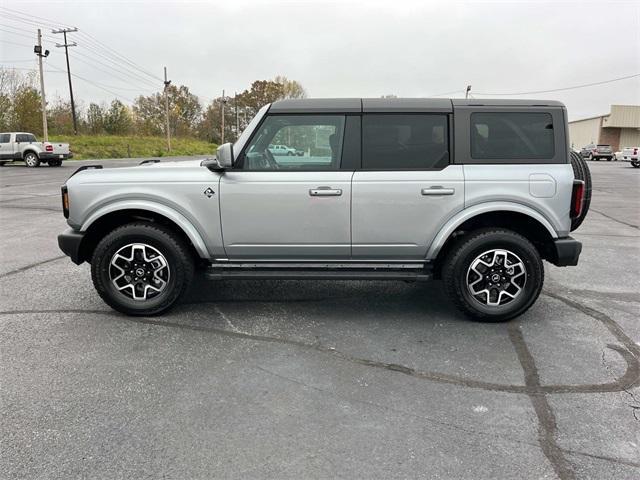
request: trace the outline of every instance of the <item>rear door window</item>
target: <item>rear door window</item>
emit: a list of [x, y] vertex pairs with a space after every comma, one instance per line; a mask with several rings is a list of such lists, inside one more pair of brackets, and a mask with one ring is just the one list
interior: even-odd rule
[[526, 113], [506, 112], [494, 113], [472, 113], [471, 118], [471, 157], [477, 159], [550, 159], [554, 157], [554, 133], [552, 116], [548, 113]]
[[362, 121], [362, 168], [366, 170], [440, 169], [449, 165], [448, 115], [432, 114], [364, 114]]

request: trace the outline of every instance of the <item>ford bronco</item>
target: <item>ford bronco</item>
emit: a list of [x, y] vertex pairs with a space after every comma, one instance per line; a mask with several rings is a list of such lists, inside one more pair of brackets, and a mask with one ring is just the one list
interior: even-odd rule
[[[234, 144], [221, 144], [214, 159], [177, 162], [145, 162], [137, 167], [106, 169], [85, 167], [73, 174], [62, 188], [63, 211], [70, 228], [58, 237], [60, 247], [75, 263], [90, 262], [93, 284], [104, 301], [116, 310], [133, 315], [153, 315], [166, 311], [186, 292], [197, 267], [212, 279], [355, 279], [419, 281], [438, 278], [457, 307], [473, 319], [502, 322], [521, 314], [535, 302], [543, 286], [544, 260], [558, 266], [577, 265], [582, 245], [568, 234], [582, 223], [589, 206], [591, 187], [588, 167], [578, 153], [570, 153], [566, 109], [561, 103], [549, 101], [412, 99], [294, 99], [278, 101], [262, 108]], [[300, 156], [275, 156], [269, 146], [286, 144], [304, 153]]]

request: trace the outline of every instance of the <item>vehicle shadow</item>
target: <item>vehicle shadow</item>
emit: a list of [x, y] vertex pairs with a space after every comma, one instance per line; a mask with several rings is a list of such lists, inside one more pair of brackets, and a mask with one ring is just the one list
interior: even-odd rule
[[441, 282], [367, 281], [265, 280], [230, 280], [210, 281], [197, 274], [188, 294], [174, 311], [206, 312], [215, 305], [232, 310], [244, 318], [259, 316], [260, 312], [277, 310], [279, 317], [301, 317], [333, 322], [348, 322], [352, 324], [367, 324], [394, 321], [426, 323], [439, 321], [474, 323], [455, 309], [442, 289]]

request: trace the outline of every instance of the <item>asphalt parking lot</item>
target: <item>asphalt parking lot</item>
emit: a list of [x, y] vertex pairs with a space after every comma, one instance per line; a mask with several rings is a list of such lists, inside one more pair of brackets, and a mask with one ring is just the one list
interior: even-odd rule
[[[58, 250], [56, 235], [66, 227], [61, 211], [59, 187], [77, 166], [93, 162], [66, 162], [62, 168], [7, 166], [0, 169], [0, 352], [0, 478], [547, 478], [640, 478], [640, 171], [623, 162], [590, 163], [594, 180], [592, 211], [575, 235], [584, 245], [580, 266], [560, 269], [547, 263], [544, 293], [527, 314], [507, 324], [481, 324], [468, 321], [452, 307], [437, 283], [277, 281], [196, 282], [188, 300], [162, 318], [130, 318], [111, 311], [93, 291], [88, 264], [77, 268]], [[114, 167], [140, 162], [118, 160], [99, 162]]]

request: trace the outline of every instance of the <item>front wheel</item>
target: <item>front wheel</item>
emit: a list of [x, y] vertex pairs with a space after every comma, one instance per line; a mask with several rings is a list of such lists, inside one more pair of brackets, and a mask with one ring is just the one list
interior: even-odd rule
[[139, 222], [125, 225], [115, 229], [100, 241], [95, 250], [91, 263], [92, 279], [95, 287], [102, 299], [115, 310], [131, 315], [156, 315], [170, 309], [189, 287], [194, 273], [194, 260], [182, 238], [163, 226], [146, 222]]
[[508, 320], [520, 315], [533, 305], [541, 291], [544, 279], [544, 271], [541, 257], [535, 247], [524, 237], [512, 231], [504, 229], [482, 229], [471, 233], [458, 241], [445, 260], [442, 271], [445, 290], [456, 306], [465, 314], [476, 320], [486, 322], [499, 322]]

